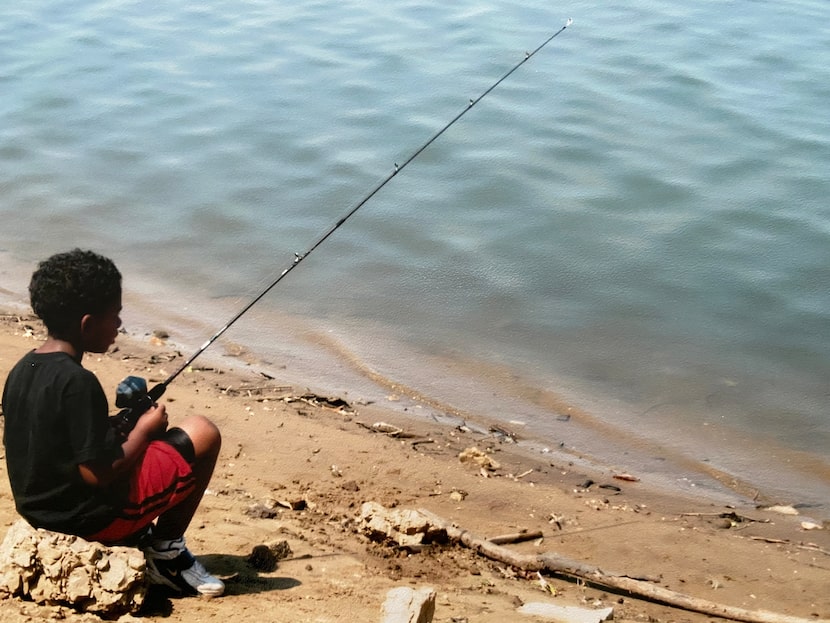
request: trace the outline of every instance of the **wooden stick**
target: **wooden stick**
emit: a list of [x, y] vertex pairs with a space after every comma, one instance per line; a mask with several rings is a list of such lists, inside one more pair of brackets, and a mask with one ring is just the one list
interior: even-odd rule
[[513, 543], [517, 543], [541, 538], [543, 535], [542, 531], [529, 531], [525, 529], [518, 532], [514, 533], [491, 537], [492, 538], [486, 539], [491, 543], [502, 545]]
[[786, 545], [800, 549], [817, 552], [826, 555], [830, 555], [830, 551], [822, 548], [814, 544], [795, 543], [789, 540], [787, 540], [757, 536], [750, 536], [745, 538], [747, 538], [772, 544], [781, 544]]
[[419, 509], [421, 513], [435, 526], [445, 530], [450, 538], [486, 557], [526, 571], [544, 571], [578, 578], [600, 587], [626, 592], [632, 595], [686, 610], [748, 623], [830, 623], [827, 619], [809, 619], [784, 615], [762, 610], [750, 610], [724, 605], [690, 596], [621, 574], [608, 571], [552, 553], [533, 555], [519, 554], [460, 528], [427, 510]]

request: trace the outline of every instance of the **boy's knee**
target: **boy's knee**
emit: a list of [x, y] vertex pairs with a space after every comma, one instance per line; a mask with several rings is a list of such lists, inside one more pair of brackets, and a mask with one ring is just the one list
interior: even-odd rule
[[178, 426], [187, 433], [193, 444], [195, 452], [197, 458], [202, 456], [218, 454], [221, 447], [221, 433], [217, 426], [209, 419], [200, 415], [189, 416]]

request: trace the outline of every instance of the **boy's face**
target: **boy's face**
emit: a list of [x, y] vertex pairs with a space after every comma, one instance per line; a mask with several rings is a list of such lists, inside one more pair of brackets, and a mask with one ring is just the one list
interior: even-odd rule
[[88, 352], [101, 353], [106, 352], [115, 340], [121, 325], [120, 312], [122, 308], [120, 296], [117, 301], [107, 307], [103, 312], [86, 316], [86, 321], [84, 327], [84, 350]]

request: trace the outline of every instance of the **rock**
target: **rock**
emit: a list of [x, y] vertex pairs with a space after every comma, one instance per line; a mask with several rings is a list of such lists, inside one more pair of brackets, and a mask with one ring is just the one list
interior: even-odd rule
[[367, 502], [362, 505], [360, 519], [362, 532], [374, 541], [384, 541], [391, 540], [402, 546], [408, 546], [438, 542], [445, 542], [447, 538], [446, 531], [431, 524], [428, 518], [417, 511], [404, 509], [388, 509], [375, 502]]
[[450, 499], [455, 502], [460, 502], [465, 500], [467, 493], [462, 491], [454, 490], [449, 495]]
[[266, 572], [274, 571], [277, 567], [278, 561], [290, 557], [293, 553], [287, 541], [282, 541], [275, 543], [257, 545], [253, 548], [252, 553], [248, 556], [247, 561], [251, 566], [258, 570]]
[[823, 525], [813, 521], [802, 521], [800, 525], [802, 529], [807, 530], [818, 530], [823, 529]]
[[471, 447], [466, 449], [459, 454], [459, 460], [463, 463], [472, 463], [483, 469], [490, 471], [494, 471], [500, 469], [500, 464], [487, 454], [476, 447]]
[[609, 620], [613, 617], [613, 608], [609, 607], [597, 610], [584, 608], [573, 606], [561, 606], [548, 603], [536, 602], [531, 602], [525, 604], [518, 609], [520, 613], [547, 619], [559, 623], [599, 623]]
[[434, 615], [436, 592], [431, 588], [424, 588], [416, 590], [409, 587], [399, 587], [390, 590], [382, 607], [381, 623], [431, 623]]
[[17, 597], [48, 605], [67, 605], [79, 611], [94, 613], [106, 619], [137, 611], [143, 603], [146, 590], [144, 575], [145, 562], [140, 550], [124, 547], [108, 547], [76, 537], [33, 528], [21, 518], [10, 527], [0, 548], [0, 597]]
[[759, 506], [758, 508], [761, 510], [765, 510], [785, 515], [790, 515], [795, 516], [799, 515], [799, 511], [795, 507], [787, 505], [775, 505], [771, 506]]
[[272, 507], [267, 506], [263, 504], [258, 503], [248, 507], [244, 512], [249, 517], [260, 519], [273, 519], [279, 517], [279, 511]]

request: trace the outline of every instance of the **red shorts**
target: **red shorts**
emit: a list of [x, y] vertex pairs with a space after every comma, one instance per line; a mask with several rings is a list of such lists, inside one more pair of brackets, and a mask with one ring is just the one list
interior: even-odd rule
[[136, 464], [130, 482], [127, 504], [121, 511], [119, 516], [107, 527], [86, 539], [107, 544], [121, 543], [145, 529], [160, 515], [181, 503], [193, 490], [195, 482], [191, 466], [173, 446], [163, 441], [152, 441], [143, 456]]

